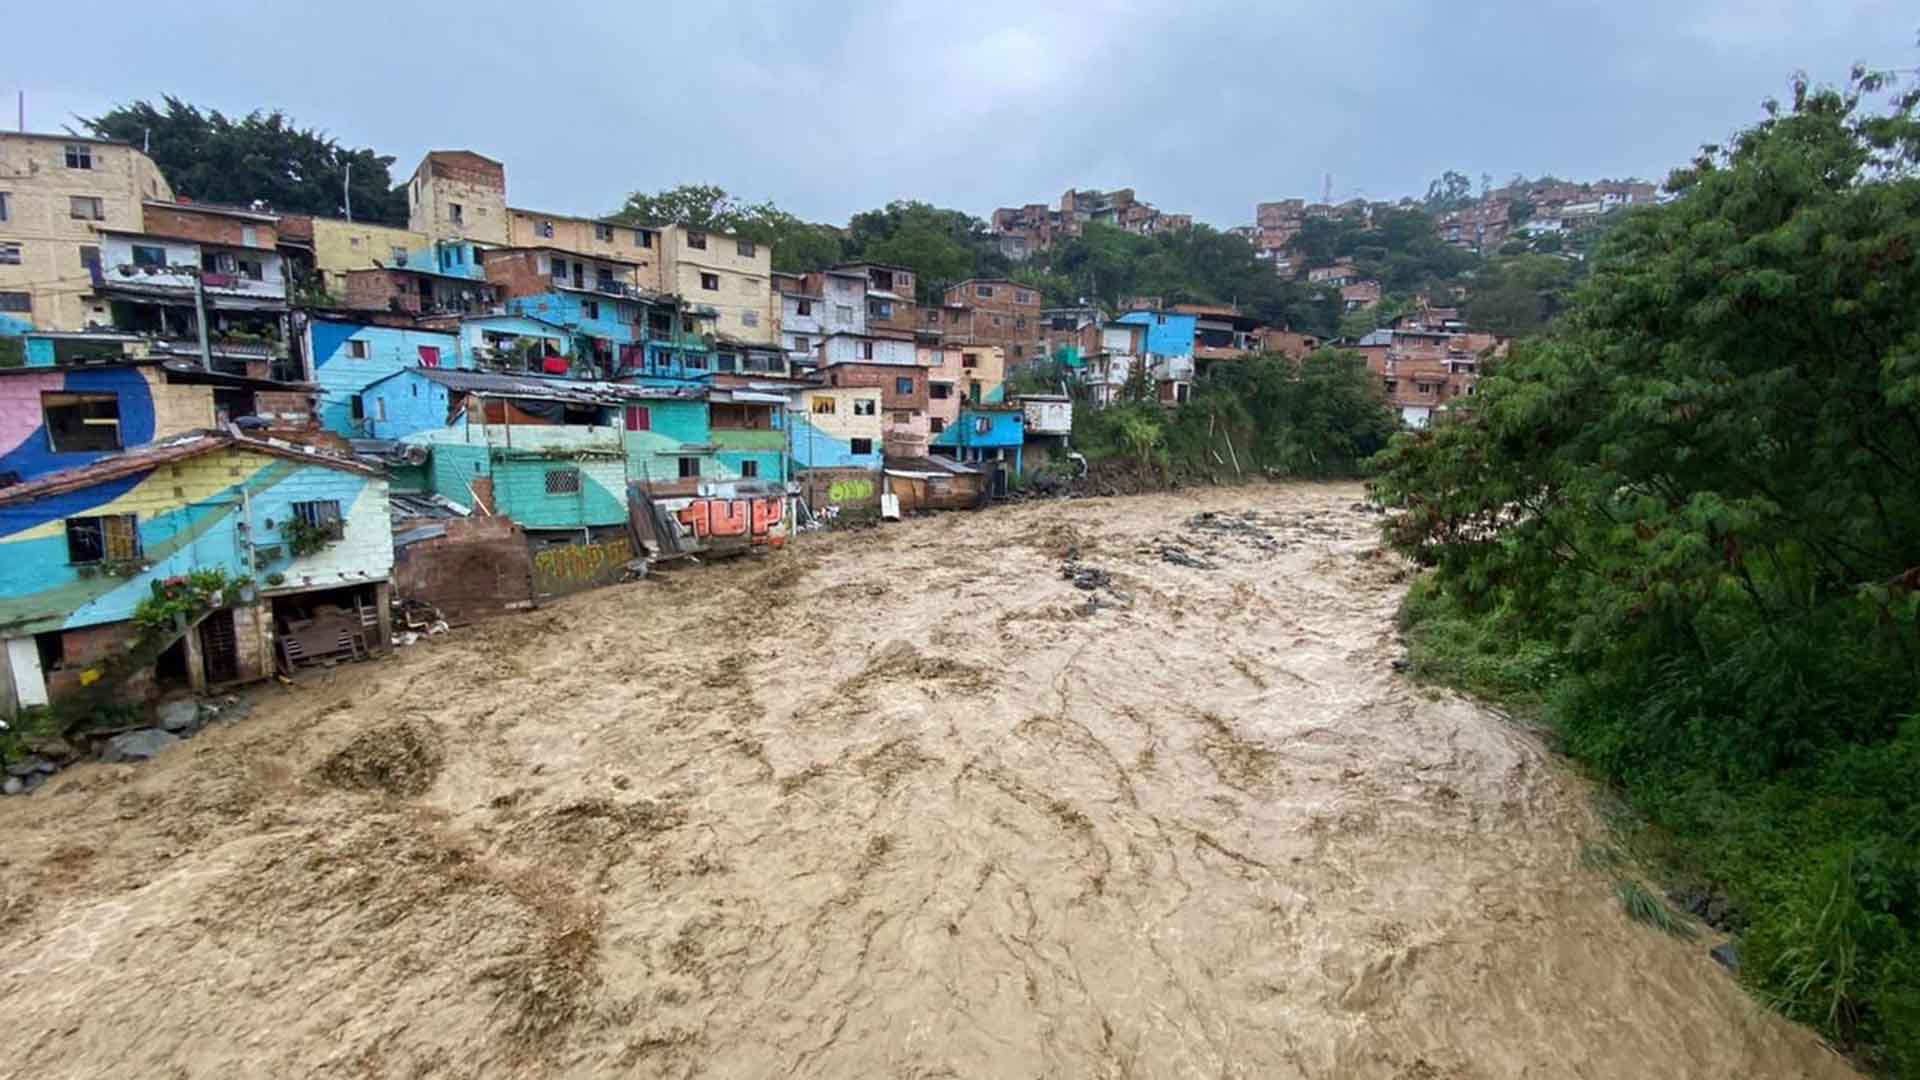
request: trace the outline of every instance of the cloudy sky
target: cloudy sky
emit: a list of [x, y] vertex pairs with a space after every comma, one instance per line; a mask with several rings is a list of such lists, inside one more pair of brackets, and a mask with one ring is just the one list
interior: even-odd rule
[[1065, 188], [1134, 186], [1141, 198], [1224, 227], [1251, 220], [1255, 201], [1317, 194], [1329, 172], [1336, 198], [1417, 196], [1439, 172], [1659, 177], [1698, 147], [1751, 121], [1796, 69], [1837, 81], [1853, 62], [1913, 68], [1920, 12], [1892, 0], [1529, 0], [1271, 0], [1265, 3], [859, 3], [494, 2], [197, 0], [169, 5], [110, 2], [89, 8], [81, 38], [65, 4], [23, 2], [10, 12], [0, 91], [26, 90], [29, 130], [57, 130], [74, 114], [168, 93], [231, 113], [275, 107], [342, 140], [395, 156], [398, 181], [428, 148], [473, 148], [507, 163], [510, 202], [557, 212], [602, 213], [631, 191], [704, 181], [832, 223], [897, 198], [917, 198], [986, 215], [996, 206], [1055, 200]]

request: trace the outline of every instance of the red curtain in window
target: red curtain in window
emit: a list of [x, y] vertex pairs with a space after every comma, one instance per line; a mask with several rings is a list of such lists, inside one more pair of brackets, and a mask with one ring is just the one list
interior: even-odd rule
[[431, 368], [440, 368], [440, 351], [439, 347], [422, 345], [418, 347], [420, 366]]
[[650, 411], [646, 406], [631, 406], [626, 407], [626, 431], [645, 431], [650, 430]]

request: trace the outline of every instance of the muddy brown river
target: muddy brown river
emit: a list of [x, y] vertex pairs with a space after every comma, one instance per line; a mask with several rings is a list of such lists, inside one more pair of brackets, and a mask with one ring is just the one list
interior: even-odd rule
[[1581, 865], [1582, 842], [1601, 835], [1588, 788], [1527, 734], [1481, 707], [1396, 676], [1393, 613], [1406, 584], [1349, 485], [1274, 487], [1027, 505], [801, 540], [774, 558], [678, 571], [457, 632], [300, 686], [259, 690], [257, 710], [143, 764], [74, 767], [33, 796], [0, 801], [0, 1073], [46, 1077], [1728, 1077], [1853, 1076], [1809, 1034], [1761, 1010], [1706, 953], [1625, 919], [1604, 875]]

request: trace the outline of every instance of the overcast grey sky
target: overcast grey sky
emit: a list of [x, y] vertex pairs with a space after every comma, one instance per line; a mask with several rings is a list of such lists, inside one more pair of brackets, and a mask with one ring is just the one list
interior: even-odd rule
[[496, 1], [267, 3], [199, 0], [173, 4], [95, 4], [81, 24], [63, 3], [18, 1], [8, 13], [7, 79], [26, 91], [29, 130], [57, 130], [72, 114], [166, 93], [234, 113], [273, 106], [342, 140], [395, 155], [398, 181], [428, 148], [472, 148], [507, 163], [510, 202], [559, 213], [612, 210], [627, 191], [706, 181], [835, 224], [858, 211], [909, 196], [987, 216], [995, 206], [1055, 200], [1067, 187], [1134, 187], [1143, 199], [1223, 227], [1250, 221], [1255, 201], [1317, 194], [1330, 171], [1336, 198], [1417, 196], [1439, 172], [1659, 178], [1698, 147], [1752, 121], [1796, 69], [1839, 81], [1851, 63], [1913, 67], [1920, 11], [1891, 0], [1616, 0], [1606, 3], [1351, 0], [1057, 4], [989, 0], [972, 4]]

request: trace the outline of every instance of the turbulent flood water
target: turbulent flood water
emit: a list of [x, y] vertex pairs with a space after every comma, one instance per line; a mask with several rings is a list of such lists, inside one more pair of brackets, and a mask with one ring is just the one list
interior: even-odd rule
[[0, 1015], [7, 1017], [6, 1072], [37, 1077], [574, 1076], [1841, 1077], [1853, 1074], [1807, 1033], [1759, 1010], [1695, 943], [1682, 943], [1625, 920], [1604, 876], [1581, 866], [1581, 842], [1598, 834], [1587, 791], [1524, 733], [1468, 702], [1411, 685], [1391, 669], [1404, 571], [1376, 550], [1375, 518], [1350, 510], [1357, 486], [1299, 486], [1024, 505], [802, 541], [769, 559], [682, 570], [433, 639], [388, 662], [343, 668], [300, 690], [265, 689], [251, 718], [204, 734], [147, 765], [70, 768], [36, 795], [0, 804]]

